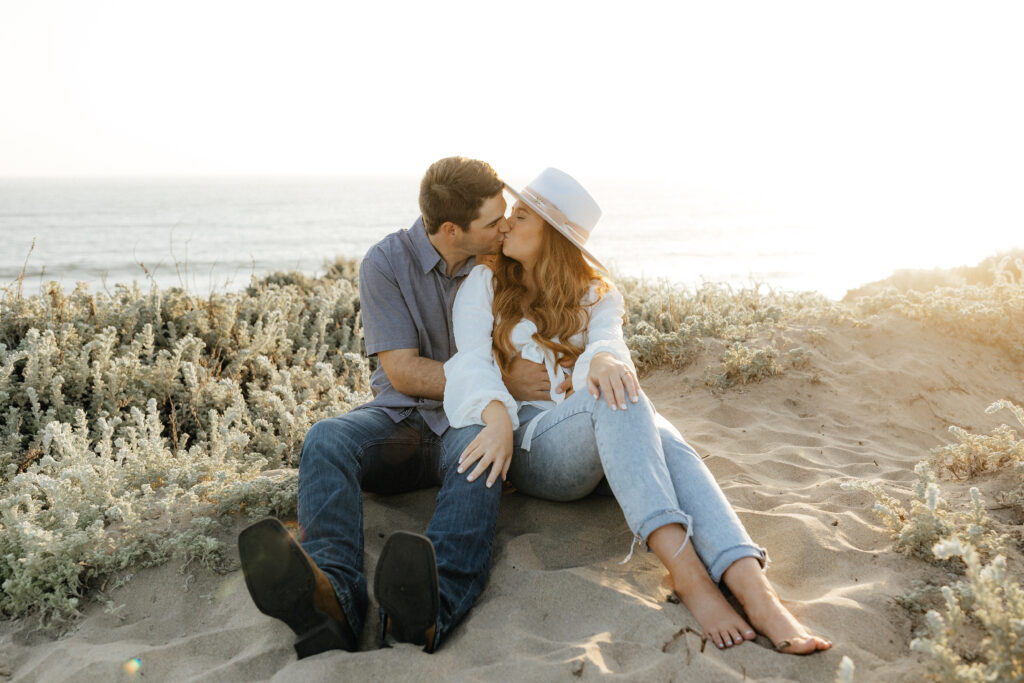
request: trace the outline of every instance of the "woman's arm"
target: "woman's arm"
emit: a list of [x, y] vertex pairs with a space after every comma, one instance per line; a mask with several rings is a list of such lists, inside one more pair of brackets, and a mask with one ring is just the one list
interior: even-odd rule
[[591, 307], [587, 331], [587, 346], [577, 361], [573, 373], [573, 389], [578, 391], [585, 387], [596, 399], [603, 395], [611, 409], [626, 409], [626, 396], [634, 403], [639, 399], [640, 387], [630, 353], [623, 340], [622, 328], [625, 309], [622, 295], [612, 286], [597, 303]]
[[453, 324], [457, 353], [444, 364], [446, 383], [444, 393], [444, 409], [452, 427], [486, 424], [483, 418], [484, 409], [493, 401], [501, 403], [505, 408], [513, 428], [518, 427], [518, 406], [502, 381], [501, 373], [493, 354], [492, 343], [493, 314], [492, 309], [493, 291], [491, 271], [485, 266], [477, 266], [467, 277], [457, 295], [453, 307]]

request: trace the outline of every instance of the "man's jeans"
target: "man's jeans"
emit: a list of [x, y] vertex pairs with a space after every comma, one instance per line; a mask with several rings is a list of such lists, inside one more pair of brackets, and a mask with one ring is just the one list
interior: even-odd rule
[[[588, 392], [576, 392], [558, 406], [544, 413], [528, 405], [519, 410], [520, 425], [515, 434], [515, 448], [508, 478], [523, 493], [550, 500], [567, 501], [582, 498], [591, 492], [605, 476], [637, 541], [645, 542], [652, 531], [669, 523], [679, 523], [687, 529], [696, 551], [715, 583], [732, 563], [744, 557], [755, 557], [764, 567], [766, 552], [754, 544], [703, 461], [668, 421], [658, 414], [643, 392], [638, 403], [627, 402], [628, 409], [611, 411], [603, 397], [595, 400]], [[528, 452], [521, 448], [523, 433], [531, 420], [538, 420]]]
[[298, 491], [298, 521], [304, 533], [303, 548], [330, 580], [352, 630], [359, 638], [368, 604], [367, 583], [363, 571], [363, 528], [361, 490], [388, 495], [436, 486], [441, 487], [427, 534], [436, 550], [440, 589], [440, 609], [435, 644], [460, 622], [484, 588], [489, 573], [494, 534], [502, 486], [485, 487], [483, 477], [471, 483], [456, 471], [459, 455], [482, 428], [448, 429], [441, 438], [434, 434], [416, 411], [397, 425], [381, 409], [365, 408], [317, 422], [305, 436], [300, 461]]

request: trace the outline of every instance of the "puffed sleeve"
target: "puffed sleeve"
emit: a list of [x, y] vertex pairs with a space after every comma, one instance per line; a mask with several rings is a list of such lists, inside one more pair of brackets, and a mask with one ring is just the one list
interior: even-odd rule
[[[592, 359], [598, 352], [610, 352], [620, 360], [626, 363], [636, 372], [628, 347], [624, 343], [622, 330], [625, 310], [623, 297], [613, 284], [608, 291], [591, 307], [586, 339], [587, 343], [584, 351], [577, 360], [573, 372], [573, 388], [576, 392], [587, 390], [586, 381]], [[594, 288], [591, 288], [591, 296], [596, 296]]]
[[485, 407], [493, 400], [501, 401], [507, 408], [514, 429], [518, 427], [518, 406], [505, 386], [492, 349], [493, 311], [493, 274], [487, 266], [481, 265], [473, 269], [460, 287], [453, 306], [453, 325], [457, 351], [444, 365], [446, 380], [444, 396], [444, 408], [452, 428], [484, 424], [481, 415]]

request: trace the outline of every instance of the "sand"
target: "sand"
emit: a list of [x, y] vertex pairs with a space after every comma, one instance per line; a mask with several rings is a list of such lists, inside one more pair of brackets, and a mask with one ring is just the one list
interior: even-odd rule
[[[259, 613], [249, 598], [239, 570], [222, 576], [173, 564], [137, 572], [126, 584], [105, 594], [121, 609], [113, 613], [94, 602], [61, 639], [33, 632], [31, 619], [0, 623], [0, 679], [34, 681], [198, 680], [207, 681], [434, 680], [592, 680], [606, 676], [643, 681], [832, 681], [844, 654], [854, 661], [857, 681], [920, 681], [926, 668], [922, 656], [909, 649], [916, 618], [893, 600], [921, 579], [947, 580], [944, 570], [895, 552], [866, 492], [840, 489], [842, 482], [858, 478], [881, 482], [905, 502], [914, 479], [913, 468], [934, 447], [950, 442], [949, 424], [986, 431], [1012, 417], [982, 412], [990, 402], [1003, 397], [1024, 405], [1024, 368], [996, 349], [949, 338], [902, 319], [887, 318], [868, 325], [816, 324], [786, 329], [786, 341], [809, 351], [809, 364], [761, 382], [722, 391], [704, 385], [704, 361], [682, 372], [658, 370], [643, 378], [643, 386], [656, 405], [702, 454], [754, 539], [770, 552], [769, 576], [786, 604], [810, 629], [835, 641], [834, 649], [805, 658], [775, 653], [763, 639], [720, 652], [686, 629], [698, 626], [683, 606], [670, 602], [664, 573], [653, 554], [638, 552], [623, 566], [631, 535], [613, 498], [595, 495], [576, 503], [554, 504], [507, 492], [499, 519], [493, 572], [486, 590], [468, 617], [433, 656], [409, 645], [377, 650], [373, 607], [358, 654], [334, 651], [297, 662], [288, 627]], [[365, 496], [366, 564], [372, 571], [387, 532], [396, 529], [424, 530], [433, 506], [434, 490], [390, 497]], [[943, 483], [949, 498], [963, 500], [967, 484]], [[1000, 486], [998, 476], [974, 481], [985, 491]]]

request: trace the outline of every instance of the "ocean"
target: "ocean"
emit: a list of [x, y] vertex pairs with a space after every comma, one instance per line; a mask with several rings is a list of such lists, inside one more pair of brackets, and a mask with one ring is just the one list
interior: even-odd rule
[[[315, 276], [337, 257], [360, 258], [373, 243], [392, 231], [410, 226], [417, 216], [418, 178], [232, 178], [70, 179], [0, 180], [0, 288], [14, 281], [25, 268], [24, 292], [37, 293], [42, 283], [55, 279], [68, 289], [83, 281], [92, 289], [135, 280], [146, 286], [151, 280], [162, 287], [182, 286], [201, 294], [245, 288], [252, 277], [289, 269]], [[591, 239], [590, 249], [617, 273], [651, 279], [663, 278], [691, 289], [709, 281], [745, 288], [755, 283], [792, 291], [813, 290], [838, 299], [849, 289], [888, 275], [894, 268], [915, 266], [888, 252], [867, 260], [857, 257], [857, 236], [836, 239], [827, 218], [813, 219], [738, 195], [664, 183], [607, 181], [589, 187], [605, 213]]]

